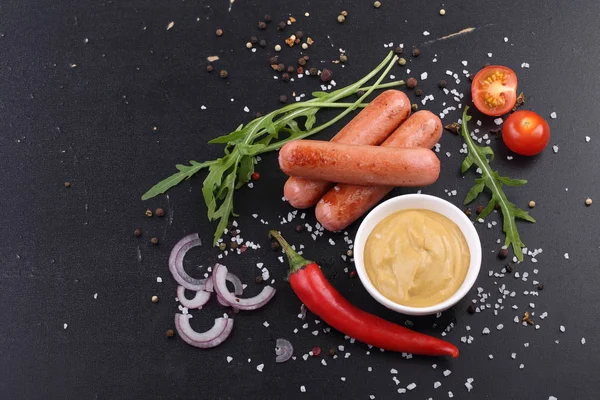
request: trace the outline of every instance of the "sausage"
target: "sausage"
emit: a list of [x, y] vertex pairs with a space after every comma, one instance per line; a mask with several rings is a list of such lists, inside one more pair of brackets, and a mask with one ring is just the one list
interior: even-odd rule
[[279, 152], [279, 164], [282, 171], [291, 176], [299, 176], [304, 178], [361, 185], [408, 186], [422, 186], [432, 184], [437, 180], [440, 170], [440, 162], [435, 153], [428, 149], [422, 148], [396, 148], [376, 146], [354, 145], [312, 140], [295, 140], [284, 145]]
[[[410, 101], [403, 92], [395, 90], [387, 90], [379, 95], [341, 130], [331, 141], [334, 142], [350, 144], [379, 145], [409, 116], [411, 109]], [[313, 180], [294, 177], [290, 177], [284, 187], [284, 196], [293, 207], [302, 209], [314, 206], [318, 201], [333, 185], [329, 182]]]
[[[315, 210], [316, 218], [325, 229], [332, 231], [343, 230], [363, 215], [385, 197], [394, 188], [390, 186], [362, 186], [346, 184], [338, 184], [332, 189], [328, 191], [318, 203]], [[439, 140], [443, 131], [442, 123], [436, 115], [428, 111], [418, 111], [400, 126], [381, 146], [394, 147], [417, 147], [432, 148]]]

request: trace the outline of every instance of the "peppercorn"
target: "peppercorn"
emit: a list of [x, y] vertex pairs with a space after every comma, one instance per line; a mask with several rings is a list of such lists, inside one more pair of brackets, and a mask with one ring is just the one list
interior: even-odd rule
[[219, 245], [219, 249], [222, 251], [226, 250], [227, 247], [225, 243], [223, 242], [222, 241]]
[[345, 17], [348, 16], [348, 12], [345, 10], [344, 10], [339, 13]]
[[415, 92], [415, 94], [417, 97], [421, 97], [424, 93], [422, 89], [418, 88], [417, 88]]
[[155, 211], [156, 216], [160, 217], [164, 217], [165, 213], [165, 210], [162, 208], [157, 208]]
[[339, 23], [343, 23], [345, 21], [345, 17], [342, 15], [338, 15], [337, 20]]
[[277, 52], [280, 52], [281, 50], [281, 46], [278, 44], [274, 46], [274, 50]]
[[534, 208], [536, 204], [535, 201], [532, 200], [531, 202], [530, 200], [528, 204], [529, 208]]
[[330, 348], [328, 351], [329, 356], [333, 357], [336, 353], [336, 348]]
[[289, 81], [290, 79], [290, 77], [288, 73], [283, 73], [282, 76], [282, 81], [285, 82]]
[[175, 334], [174, 330], [170, 329], [169, 329], [165, 332], [165, 336], [168, 338], [171, 338], [175, 336]]
[[277, 27], [277, 30], [280, 31], [284, 30], [286, 27], [286, 23], [283, 21], [279, 23]]
[[373, 4], [375, 8], [380, 8], [381, 6], [381, 2], [379, 1], [375, 1]]
[[260, 21], [258, 24], [258, 28], [262, 30], [266, 29], [267, 25], [264, 21]]
[[362, 97], [365, 93], [366, 92], [362, 90], [358, 90], [356, 93], [357, 98], [358, 97]]
[[469, 82], [473, 82], [474, 76], [472, 75], [468, 75], [468, 78]]
[[317, 356], [320, 355], [321, 351], [321, 348], [317, 346], [315, 346], [311, 351], [311, 352], [313, 356]]
[[444, 80], [440, 80], [438, 83], [438, 87], [441, 88], [441, 89], [446, 88], [447, 84], [448, 83]]
[[156, 245], [158, 245], [158, 238], [154, 237], [152, 237], [151, 240], [151, 244]]
[[418, 85], [418, 81], [413, 77], [409, 77], [406, 82], [406, 86], [408, 89], [412, 89], [416, 87]]
[[295, 72], [295, 68], [292, 66], [288, 66], [287, 71], [289, 74], [293, 74]]
[[418, 104], [413, 103], [411, 106], [411, 110], [413, 111], [417, 111], [418, 109]]
[[228, 77], [228, 72], [225, 70], [221, 70], [220, 72], [220, 76], [223, 80], [224, 79]]
[[151, 217], [153, 216], [153, 212], [149, 209], [148, 208], [145, 212], [145, 214], [147, 217]]
[[214, 68], [210, 63], [206, 68], [207, 72], [213, 72]]
[[472, 304], [470, 304], [467, 309], [467, 312], [470, 314], [474, 314], [476, 311], [476, 309], [474, 305]]
[[251, 174], [251, 179], [254, 181], [256, 181], [260, 179], [260, 174], [256, 171]]
[[64, 185], [66, 188], [70, 188], [71, 187], [71, 183], [67, 181], [67, 182], [64, 183]]
[[310, 59], [308, 55], [303, 55], [302, 57], [305, 61], [309, 61]]
[[299, 75], [304, 73], [304, 70], [302, 66], [301, 66], [299, 67], [298, 67], [296, 71]]
[[542, 290], [544, 289], [544, 285], [540, 283], [540, 284], [537, 285], [537, 289], [541, 291]]
[[588, 197], [589, 198], [586, 198], [585, 203], [588, 207], [589, 206], [592, 204], [592, 199]]
[[271, 249], [275, 251], [279, 250], [281, 248], [280, 244], [276, 241], [272, 241], [271, 244]]
[[304, 58], [299, 58], [298, 60], [298, 64], [301, 66], [305, 66], [307, 62], [306, 61]]
[[283, 95], [280, 95], [279, 98], [280, 103], [287, 103], [288, 99], [287, 100], [287, 96]]
[[295, 35], [297, 39], [302, 39], [304, 34], [303, 35], [303, 31], [297, 31], [296, 30]]
[[400, 58], [398, 59], [398, 63], [400, 66], [404, 66], [407, 62], [405, 58]]
[[249, 41], [251, 42], [249, 43], [256, 44], [258, 43], [258, 38], [254, 36], [252, 36]]
[[263, 279], [262, 275], [259, 275], [255, 277], [255, 283], [258, 284], [264, 283], [264, 279]]
[[498, 253], [498, 258], [501, 259], [505, 259], [508, 255], [508, 249], [502, 247]]
[[269, 23], [273, 20], [272, 19], [271, 15], [267, 14], [263, 17], [263, 18], [265, 22]]
[[316, 76], [318, 73], [318, 69], [314, 67], [309, 69], [309, 72], [311, 76]]
[[308, 45], [307, 43], [303, 43], [301, 47], [305, 50], [308, 49]]
[[246, 45], [247, 48], [250, 49], [254, 46], [253, 45], [251, 42], [247, 42]]
[[331, 70], [327, 69], [323, 69], [321, 74], [320, 77], [321, 81], [323, 82], [327, 82], [331, 81], [333, 77], [333, 73]]
[[348, 59], [347, 55], [343, 54], [342, 53], [339, 57], [340, 62], [345, 63], [346, 63]]
[[478, 206], [477, 206], [475, 210], [478, 215], [481, 214], [482, 210], [483, 212], [484, 207], [480, 205]]
[[348, 251], [347, 249], [346, 255], [349, 257], [353, 257], [353, 251], [354, 250], [350, 249]]
[[266, 40], [262, 39], [259, 42], [259, 46], [263, 48], [264, 48], [268, 45], [267, 44]]
[[296, 232], [300, 233], [304, 231], [304, 225], [298, 224], [297, 226], [296, 224], [295, 230]]
[[157, 296], [155, 294], [153, 297], [152, 295], [151, 301], [154, 303], [158, 303], [159, 300]]
[[279, 63], [277, 66], [277, 71], [279, 72], [283, 72], [285, 69], [285, 65], [283, 63]]
[[230, 247], [232, 250], [237, 248], [238, 247], [238, 243], [235, 241], [231, 241], [230, 243]]
[[465, 211], [466, 216], [470, 217], [472, 214], [470, 207], [469, 209], [468, 207]]
[[254, 115], [255, 118], [260, 118], [262, 117], [262, 113], [260, 112], [255, 112]]
[[420, 50], [421, 49], [416, 48], [414, 50], [413, 48], [412, 55], [414, 57], [419, 57], [421, 53]]
[[138, 228], [139, 229], [135, 229], [134, 234], [136, 237], [140, 237], [142, 234], [141, 230]]
[[352, 278], [356, 277], [357, 273], [356, 270], [351, 270], [349, 274], [350, 278]]
[[273, 56], [269, 58], [269, 64], [278, 64], [278, 56]]
[[216, 30], [216, 35], [220, 37], [221, 36], [222, 36], [224, 32], [223, 30], [219, 28], [219, 29]]
[[404, 52], [402, 47], [397, 47], [394, 49], [394, 53], [397, 55], [402, 55], [403, 53]]
[[509, 274], [513, 272], [514, 268], [512, 263], [509, 263], [506, 267], [506, 269], [505, 267], [507, 273], [509, 273]]
[[233, 230], [229, 230], [229, 233], [231, 237], [234, 237], [238, 235], [239, 231], [236, 229], [231, 229]]

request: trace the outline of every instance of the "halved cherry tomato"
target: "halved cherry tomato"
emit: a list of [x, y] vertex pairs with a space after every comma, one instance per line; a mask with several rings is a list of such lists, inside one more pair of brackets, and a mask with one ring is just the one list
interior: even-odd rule
[[548, 144], [550, 137], [550, 129], [548, 124], [543, 117], [533, 111], [519, 110], [510, 115], [505, 121], [502, 130], [502, 137], [504, 142], [509, 149], [518, 154], [528, 156], [535, 155], [541, 152]]
[[486, 67], [479, 71], [475, 76], [471, 85], [472, 99], [477, 109], [484, 114], [491, 116], [499, 116], [507, 113], [515, 106], [517, 96], [516, 93], [518, 83], [516, 73], [511, 69], [507, 67], [494, 65]]

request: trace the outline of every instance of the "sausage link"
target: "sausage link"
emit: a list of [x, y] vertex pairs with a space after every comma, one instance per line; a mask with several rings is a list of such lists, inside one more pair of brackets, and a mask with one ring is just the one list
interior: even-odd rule
[[[331, 141], [341, 143], [352, 144], [379, 145], [409, 116], [411, 109], [409, 100], [403, 92], [396, 90], [387, 90], [378, 96], [343, 128], [339, 132]], [[329, 182], [294, 177], [290, 177], [284, 187], [284, 196], [293, 207], [302, 209], [314, 206], [319, 200], [333, 185]]]
[[291, 176], [299, 176], [304, 178], [361, 185], [413, 186], [422, 186], [431, 184], [437, 180], [440, 170], [440, 162], [435, 153], [428, 149], [422, 148], [396, 148], [376, 146], [352, 145], [312, 140], [297, 140], [288, 143], [282, 147], [279, 153], [279, 165], [283, 172]]
[[[328, 191], [318, 203], [315, 210], [316, 218], [325, 229], [332, 231], [343, 230], [363, 215], [385, 197], [394, 188], [390, 186], [362, 186], [346, 184], [338, 184], [332, 189]], [[435, 114], [424, 110], [414, 114], [397, 129], [382, 145], [388, 147], [417, 147], [432, 148], [439, 140], [443, 131], [442, 123]]]

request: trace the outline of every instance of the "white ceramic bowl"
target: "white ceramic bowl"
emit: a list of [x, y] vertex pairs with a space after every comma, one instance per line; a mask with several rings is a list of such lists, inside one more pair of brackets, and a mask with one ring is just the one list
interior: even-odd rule
[[[424, 315], [433, 314], [446, 310], [454, 305], [465, 296], [475, 283], [481, 267], [481, 243], [477, 232], [473, 224], [463, 211], [447, 201], [434, 196], [421, 194], [408, 194], [392, 198], [382, 203], [372, 210], [365, 218], [358, 229], [354, 243], [354, 254], [356, 269], [362, 283], [369, 293], [380, 303], [388, 308], [404, 314], [413, 315]], [[462, 284], [454, 294], [443, 302], [427, 307], [412, 307], [399, 304], [382, 295], [371, 281], [365, 269], [364, 262], [364, 250], [366, 242], [370, 234], [377, 224], [390, 214], [405, 209], [421, 209], [433, 211], [445, 216], [452, 221], [459, 227], [465, 238], [470, 252], [470, 265], [466, 276]]]

